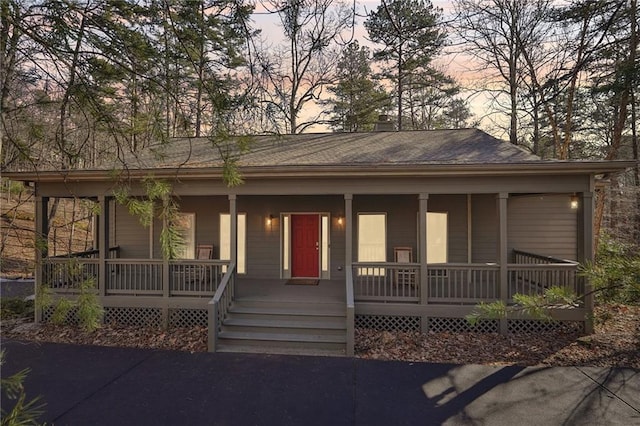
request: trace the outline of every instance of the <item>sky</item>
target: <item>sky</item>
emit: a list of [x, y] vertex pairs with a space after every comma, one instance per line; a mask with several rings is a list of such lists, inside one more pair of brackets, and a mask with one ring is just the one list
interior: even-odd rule
[[[469, 58], [449, 48], [445, 54], [436, 59], [435, 64], [442, 68], [462, 86], [469, 86], [476, 81], [477, 74], [469, 69]], [[253, 16], [254, 26], [260, 29], [264, 40], [269, 44], [275, 45], [283, 40], [282, 30], [279, 25], [279, 19], [277, 15], [266, 12], [264, 8], [258, 5]], [[356, 26], [354, 30], [354, 39], [358, 40], [361, 45], [376, 46], [368, 41], [366, 31], [363, 25], [367, 13], [376, 9], [380, 4], [380, 0], [359, 0], [356, 4], [358, 16], [356, 20]], [[488, 99], [480, 95], [474, 95], [469, 91], [463, 91], [462, 95], [467, 99], [471, 110], [477, 119], [481, 120], [481, 127], [488, 128], [491, 124], [491, 120], [486, 116]], [[449, 18], [453, 12], [453, 6], [451, 0], [431, 0], [434, 7], [442, 9], [444, 19]], [[327, 131], [323, 128], [314, 128], [313, 131]]]

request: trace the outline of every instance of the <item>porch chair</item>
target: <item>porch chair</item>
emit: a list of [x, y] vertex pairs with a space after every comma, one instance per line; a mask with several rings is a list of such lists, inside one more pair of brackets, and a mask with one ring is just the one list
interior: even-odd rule
[[[395, 282], [399, 285], [407, 285], [411, 286], [415, 284], [415, 280], [416, 276], [415, 271], [411, 269], [397, 269], [395, 272]], [[396, 263], [412, 263], [412, 247], [394, 247], [394, 259]]]
[[[211, 280], [209, 267], [210, 266], [206, 265], [199, 264], [194, 266], [195, 272], [191, 281], [191, 285], [195, 285], [201, 289], [205, 286], [208, 286]], [[213, 259], [213, 245], [205, 244], [198, 244], [196, 248], [196, 260], [208, 260]]]
[[196, 259], [201, 260], [208, 260], [213, 258], [213, 245], [200, 244], [197, 246], [196, 255]]

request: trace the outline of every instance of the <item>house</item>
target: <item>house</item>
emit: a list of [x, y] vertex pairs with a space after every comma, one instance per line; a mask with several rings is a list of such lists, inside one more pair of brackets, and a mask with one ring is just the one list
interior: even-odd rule
[[[587, 283], [577, 275], [578, 263], [593, 258], [593, 195], [598, 179], [631, 166], [629, 162], [544, 160], [476, 129], [456, 130], [252, 136], [250, 151], [237, 157], [244, 184], [229, 188], [223, 181], [222, 150], [213, 147], [208, 139], [185, 138], [152, 148], [124, 166], [113, 164], [89, 170], [45, 170], [4, 173], [10, 179], [35, 182], [37, 231], [47, 233], [46, 204], [51, 197], [83, 197], [100, 203], [96, 250], [75, 255], [84, 276], [94, 277], [107, 322], [177, 326], [209, 325], [209, 350], [302, 351], [354, 354], [354, 327], [457, 332], [472, 330], [465, 318], [479, 301], [511, 300], [515, 293], [536, 294], [556, 284], [585, 295], [583, 307], [555, 310], [556, 324], [519, 316], [479, 322], [475, 332], [534, 332], [561, 324], [589, 333], [592, 302]], [[144, 197], [143, 181], [150, 176], [171, 182], [180, 208], [181, 233], [186, 242], [179, 259], [163, 260], [159, 240], [161, 221], [144, 228], [114, 197], [116, 169], [128, 181], [133, 195]], [[36, 280], [52, 287], [60, 297], [73, 297], [78, 285], [62, 266], [69, 259], [51, 258], [41, 251]], [[38, 317], [45, 321], [51, 312], [44, 310]]]

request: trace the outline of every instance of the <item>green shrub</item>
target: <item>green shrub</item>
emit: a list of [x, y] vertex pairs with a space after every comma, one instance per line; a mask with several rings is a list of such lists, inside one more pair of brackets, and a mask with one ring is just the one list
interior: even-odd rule
[[580, 274], [588, 279], [594, 288], [596, 300], [600, 302], [610, 302], [628, 304], [640, 304], [640, 254], [635, 248], [615, 240], [605, 235], [601, 239], [595, 262], [588, 262], [580, 268]]
[[25, 300], [21, 298], [7, 298], [0, 300], [0, 319], [4, 320], [20, 318], [33, 318], [34, 314], [34, 300]]

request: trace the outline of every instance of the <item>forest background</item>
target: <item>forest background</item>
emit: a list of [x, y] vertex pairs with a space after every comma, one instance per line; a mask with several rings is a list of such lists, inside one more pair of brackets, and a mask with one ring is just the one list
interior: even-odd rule
[[[231, 136], [269, 133], [280, 134], [314, 131], [371, 131], [382, 113], [392, 121], [396, 130], [478, 127], [547, 159], [638, 159], [637, 96], [640, 81], [637, 0], [560, 1], [538, 0], [459, 0], [430, 2], [426, 0], [387, 0], [361, 3], [336, 0], [193, 0], [185, 1], [149, 0], [0, 0], [0, 155], [2, 170], [64, 170], [91, 167], [104, 161], [113, 162], [179, 136], [205, 137], [226, 153], [239, 140]], [[607, 186], [598, 189], [596, 227], [634, 246], [640, 241], [640, 165], [624, 174], [610, 178]], [[3, 180], [2, 256], [29, 213], [19, 207], [30, 202], [31, 192], [18, 183]], [[60, 203], [51, 204], [50, 223], [66, 227], [91, 218], [93, 207], [73, 200], [71, 217], [54, 221]], [[70, 252], [74, 238], [66, 238]]]

